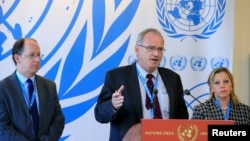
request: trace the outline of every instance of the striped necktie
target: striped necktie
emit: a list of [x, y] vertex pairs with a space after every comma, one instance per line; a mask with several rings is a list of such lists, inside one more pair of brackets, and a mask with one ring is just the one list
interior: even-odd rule
[[[150, 99], [146, 93], [146, 108], [148, 109], [153, 108], [154, 112], [154, 119], [162, 119], [162, 115], [161, 113], [160, 106], [158, 98], [157, 93], [154, 93], [154, 100], [153, 104], [154, 104], [153, 106], [150, 102]], [[147, 74], [147, 76], [146, 76], [148, 80], [147, 81], [147, 86], [150, 92], [150, 95], [152, 95], [154, 90], [154, 86], [152, 78], [153, 80], [154, 76], [151, 74]]]

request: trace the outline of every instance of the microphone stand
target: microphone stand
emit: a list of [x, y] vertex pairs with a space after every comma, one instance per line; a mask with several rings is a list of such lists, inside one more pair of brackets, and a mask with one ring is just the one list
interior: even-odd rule
[[185, 89], [184, 92], [185, 94], [190, 96], [195, 100], [201, 104], [203, 102], [200, 101], [195, 97], [191, 94], [189, 90]]
[[[154, 94], [153, 99], [154, 97], [153, 102], [153, 112], [154, 110], [153, 114], [155, 112], [155, 98], [158, 93], [158, 89], [154, 89], [153, 92]], [[154, 116], [155, 115], [153, 115], [153, 116]]]

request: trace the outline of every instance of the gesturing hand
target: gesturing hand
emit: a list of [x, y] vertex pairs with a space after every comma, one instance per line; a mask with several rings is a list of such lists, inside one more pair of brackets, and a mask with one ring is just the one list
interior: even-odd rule
[[124, 87], [122, 84], [119, 89], [115, 91], [112, 95], [112, 101], [111, 99], [113, 107], [114, 108], [117, 110], [123, 105], [124, 99], [124, 95], [123, 97], [122, 93], [124, 89]]

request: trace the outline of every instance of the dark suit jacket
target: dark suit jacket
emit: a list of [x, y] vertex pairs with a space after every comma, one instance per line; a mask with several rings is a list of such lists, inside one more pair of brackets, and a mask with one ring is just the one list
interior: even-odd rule
[[[1, 81], [0, 82], [0, 140], [7, 141], [29, 141], [33, 140], [32, 129], [32, 121], [22, 90], [15, 72]], [[40, 76], [36, 75], [35, 77], [39, 99], [40, 116], [39, 127], [39, 137], [41, 141], [58, 141], [64, 129], [65, 119], [60, 106], [57, 94], [56, 85], [55, 83]]]
[[[195, 106], [193, 112], [191, 119], [197, 119], [214, 120], [224, 120], [224, 118], [222, 110], [217, 106], [213, 100], [210, 100]], [[229, 120], [234, 120], [235, 124], [238, 125], [250, 125], [250, 106], [240, 103], [236, 105], [231, 103], [230, 108]]]
[[[133, 65], [125, 66], [108, 71], [106, 74], [104, 85], [98, 98], [97, 103], [95, 107], [95, 119], [101, 123], [106, 123], [110, 122], [110, 141], [121, 141], [124, 136], [129, 129], [135, 124], [140, 122], [143, 117], [143, 113], [141, 95], [140, 89], [139, 82], [136, 69], [136, 64], [131, 64]], [[158, 68], [159, 73], [161, 76], [165, 86], [169, 95], [170, 103], [170, 110], [169, 117], [172, 119], [188, 119], [188, 113], [183, 96], [183, 88], [180, 76], [176, 73], [168, 69], [164, 68]], [[124, 90], [122, 94], [124, 97], [124, 102], [122, 107], [116, 112], [112, 107], [111, 99], [112, 95], [121, 85], [124, 85]]]

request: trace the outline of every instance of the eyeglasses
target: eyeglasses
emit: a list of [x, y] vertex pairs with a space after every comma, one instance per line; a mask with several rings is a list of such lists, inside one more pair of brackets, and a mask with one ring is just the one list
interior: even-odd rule
[[166, 50], [163, 48], [157, 48], [153, 46], [146, 46], [139, 44], [137, 45], [140, 46], [146, 49], [150, 52], [154, 52], [156, 50], [159, 52], [163, 52]]
[[35, 60], [37, 58], [41, 59], [45, 56], [43, 54], [41, 55], [32, 54], [28, 55], [22, 54], [18, 54], [21, 55], [22, 55], [26, 57], [31, 60]]

